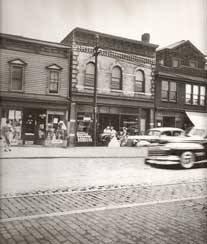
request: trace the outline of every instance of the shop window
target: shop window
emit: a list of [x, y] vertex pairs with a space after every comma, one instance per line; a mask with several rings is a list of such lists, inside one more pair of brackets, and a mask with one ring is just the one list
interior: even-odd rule
[[122, 71], [120, 67], [116, 66], [112, 69], [112, 76], [111, 85], [111, 89], [120, 90], [122, 90]]
[[47, 67], [49, 74], [49, 85], [48, 89], [49, 93], [53, 94], [57, 94], [59, 93], [60, 85], [60, 72], [62, 69], [61, 67], [55, 64], [54, 64], [52, 65], [51, 65]]
[[11, 144], [16, 145], [20, 143], [22, 131], [22, 111], [20, 110], [14, 110], [11, 109], [4, 111], [3, 115], [2, 113], [1, 124], [1, 129], [6, 123], [7, 118], [9, 120], [12, 127], [11, 140]]
[[53, 144], [60, 143], [64, 143], [62, 142], [66, 139], [67, 133], [67, 129], [66, 125], [64, 121], [65, 121], [65, 117], [64, 112], [58, 114], [56, 113], [50, 113], [48, 114], [47, 125], [47, 135], [46, 139], [48, 144], [50, 143]]
[[84, 81], [85, 86], [93, 87], [94, 86], [95, 72], [95, 64], [91, 62], [89, 62], [86, 66], [85, 79], [85, 83]]
[[78, 113], [77, 116], [77, 142], [80, 143], [91, 143], [92, 141], [93, 124], [92, 115], [91, 113]]
[[19, 91], [19, 92], [23, 91], [24, 85], [24, 71], [26, 64], [26, 63], [19, 59], [14, 60], [10, 61], [9, 60], [10, 68], [10, 73], [11, 71], [10, 78], [11, 76], [10, 83], [10, 90], [15, 91]]
[[144, 92], [145, 90], [145, 76], [143, 71], [142, 70], [138, 70], [136, 71], [135, 80], [135, 89], [134, 87], [135, 92]]
[[176, 102], [177, 100], [177, 93], [176, 82], [170, 81], [162, 81], [161, 90], [161, 98], [163, 101]]

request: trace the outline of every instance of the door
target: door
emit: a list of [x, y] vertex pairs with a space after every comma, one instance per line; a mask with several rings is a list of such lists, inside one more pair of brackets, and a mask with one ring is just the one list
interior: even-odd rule
[[34, 144], [42, 144], [45, 138], [46, 122], [46, 111], [44, 110], [29, 109], [25, 109], [23, 112], [23, 116], [22, 131], [23, 144], [25, 144], [25, 142], [30, 141]]

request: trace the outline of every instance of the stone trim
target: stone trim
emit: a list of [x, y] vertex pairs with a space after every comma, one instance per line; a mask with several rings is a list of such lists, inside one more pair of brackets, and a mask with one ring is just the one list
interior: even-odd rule
[[[155, 64], [155, 59], [143, 57], [131, 54], [122, 53], [110, 50], [105, 50], [101, 49], [99, 55], [113, 58], [117, 58], [138, 63], [142, 63], [153, 64], [151, 65]], [[94, 50], [92, 47], [82, 46], [76, 46], [76, 51], [88, 53], [93, 54]]]

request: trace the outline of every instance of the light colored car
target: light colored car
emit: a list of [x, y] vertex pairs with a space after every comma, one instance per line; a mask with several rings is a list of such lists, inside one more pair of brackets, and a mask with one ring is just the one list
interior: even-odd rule
[[179, 165], [186, 169], [192, 168], [195, 164], [202, 163], [207, 163], [207, 129], [203, 129], [193, 128], [188, 134], [187, 136], [181, 138], [181, 137], [176, 138], [176, 140], [171, 138], [171, 142], [161, 145], [149, 148], [148, 152], [148, 156], [145, 161], [145, 162], [149, 164], [166, 165]]
[[166, 142], [172, 138], [183, 137], [185, 137], [185, 131], [179, 128], [169, 127], [159, 127], [155, 128], [149, 129], [146, 135], [134, 135], [128, 136], [127, 144], [129, 145], [136, 146], [147, 146], [160, 143], [160, 141], [165, 142], [166, 140]]

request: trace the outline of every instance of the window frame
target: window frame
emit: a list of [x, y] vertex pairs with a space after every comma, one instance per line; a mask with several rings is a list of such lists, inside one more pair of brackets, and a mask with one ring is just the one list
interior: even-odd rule
[[[119, 91], [123, 90], [123, 72], [121, 67], [117, 65], [113, 67], [111, 73], [111, 90], [115, 90]], [[120, 77], [117, 77], [113, 76], [113, 70], [117, 68], [118, 70], [119, 68], [120, 73]]]
[[[56, 64], [52, 64], [52, 65], [47, 66], [48, 72], [48, 94], [54, 95], [59, 94], [61, 82], [61, 73], [62, 67]], [[52, 84], [56, 84], [57, 85], [57, 89], [55, 90], [50, 89]], [[52, 79], [51, 76], [52, 73], [57, 74], [58, 78], [56, 79]], [[55, 81], [52, 80], [57, 80]]]
[[[12, 60], [8, 62], [10, 67], [10, 77], [9, 86], [9, 90], [15, 92], [24, 92], [25, 80], [25, 67], [27, 64], [23, 61], [20, 59], [14, 59], [16, 60]], [[21, 71], [21, 89], [14, 89], [13, 86], [13, 80], [14, 82], [13, 77], [14, 77], [13, 73], [15, 68], [19, 68]]]
[[[179, 58], [173, 57], [172, 60], [172, 67], [174, 68], [178, 68], [181, 64], [181, 60]], [[177, 66], [174, 66], [173, 63], [174, 61], [178, 61], [178, 62]]]
[[[185, 86], [185, 103], [186, 105], [201, 106], [205, 106], [206, 104], [206, 95], [207, 89], [205, 85], [196, 84], [194, 83], [195, 84], [186, 83]], [[187, 89], [186, 90], [187, 86], [189, 86], [191, 88], [191, 92], [190, 93], [186, 93]], [[196, 95], [194, 92], [196, 87], [198, 87], [198, 92]], [[188, 103], [187, 101], [187, 95], [190, 95], [190, 99]], [[196, 103], [194, 103], [194, 99], [197, 97], [198, 102]], [[201, 89], [204, 88], [204, 94], [201, 94]], [[201, 101], [204, 101], [202, 105]], [[202, 98], [204, 99], [201, 99]]]
[[[189, 67], [194, 68], [198, 68], [198, 62], [195, 60], [189, 60]], [[193, 64], [194, 62], [194, 66], [190, 64]]]
[[[145, 74], [143, 70], [139, 69], [138, 68], [135, 72], [134, 87], [134, 92], [141, 93], [145, 93]], [[142, 75], [143, 80], [142, 78], [142, 80], [135, 79], [137, 78], [137, 74], [139, 71]], [[140, 88], [141, 86], [141, 90], [137, 89], [139, 86], [137, 86], [138, 84], [139, 83], [141, 84]]]
[[[84, 86], [87, 87], [92, 87], [92, 88], [94, 87], [95, 75], [95, 63], [91, 61], [87, 63], [86, 66], [85, 71], [84, 82]], [[92, 64], [93, 65], [94, 73], [87, 73], [87, 66]]]
[[[161, 83], [161, 101], [170, 102], [177, 103], [177, 85], [176, 81], [162, 80]], [[167, 90], [163, 89], [163, 84], [165, 81], [167, 85], [167, 89], [165, 89]], [[173, 90], [171, 90], [172, 84], [175, 84], [175, 91]], [[167, 93], [166, 94], [166, 98], [163, 98], [163, 92]], [[175, 98], [176, 99], [171, 99], [171, 95], [174, 94]]]

